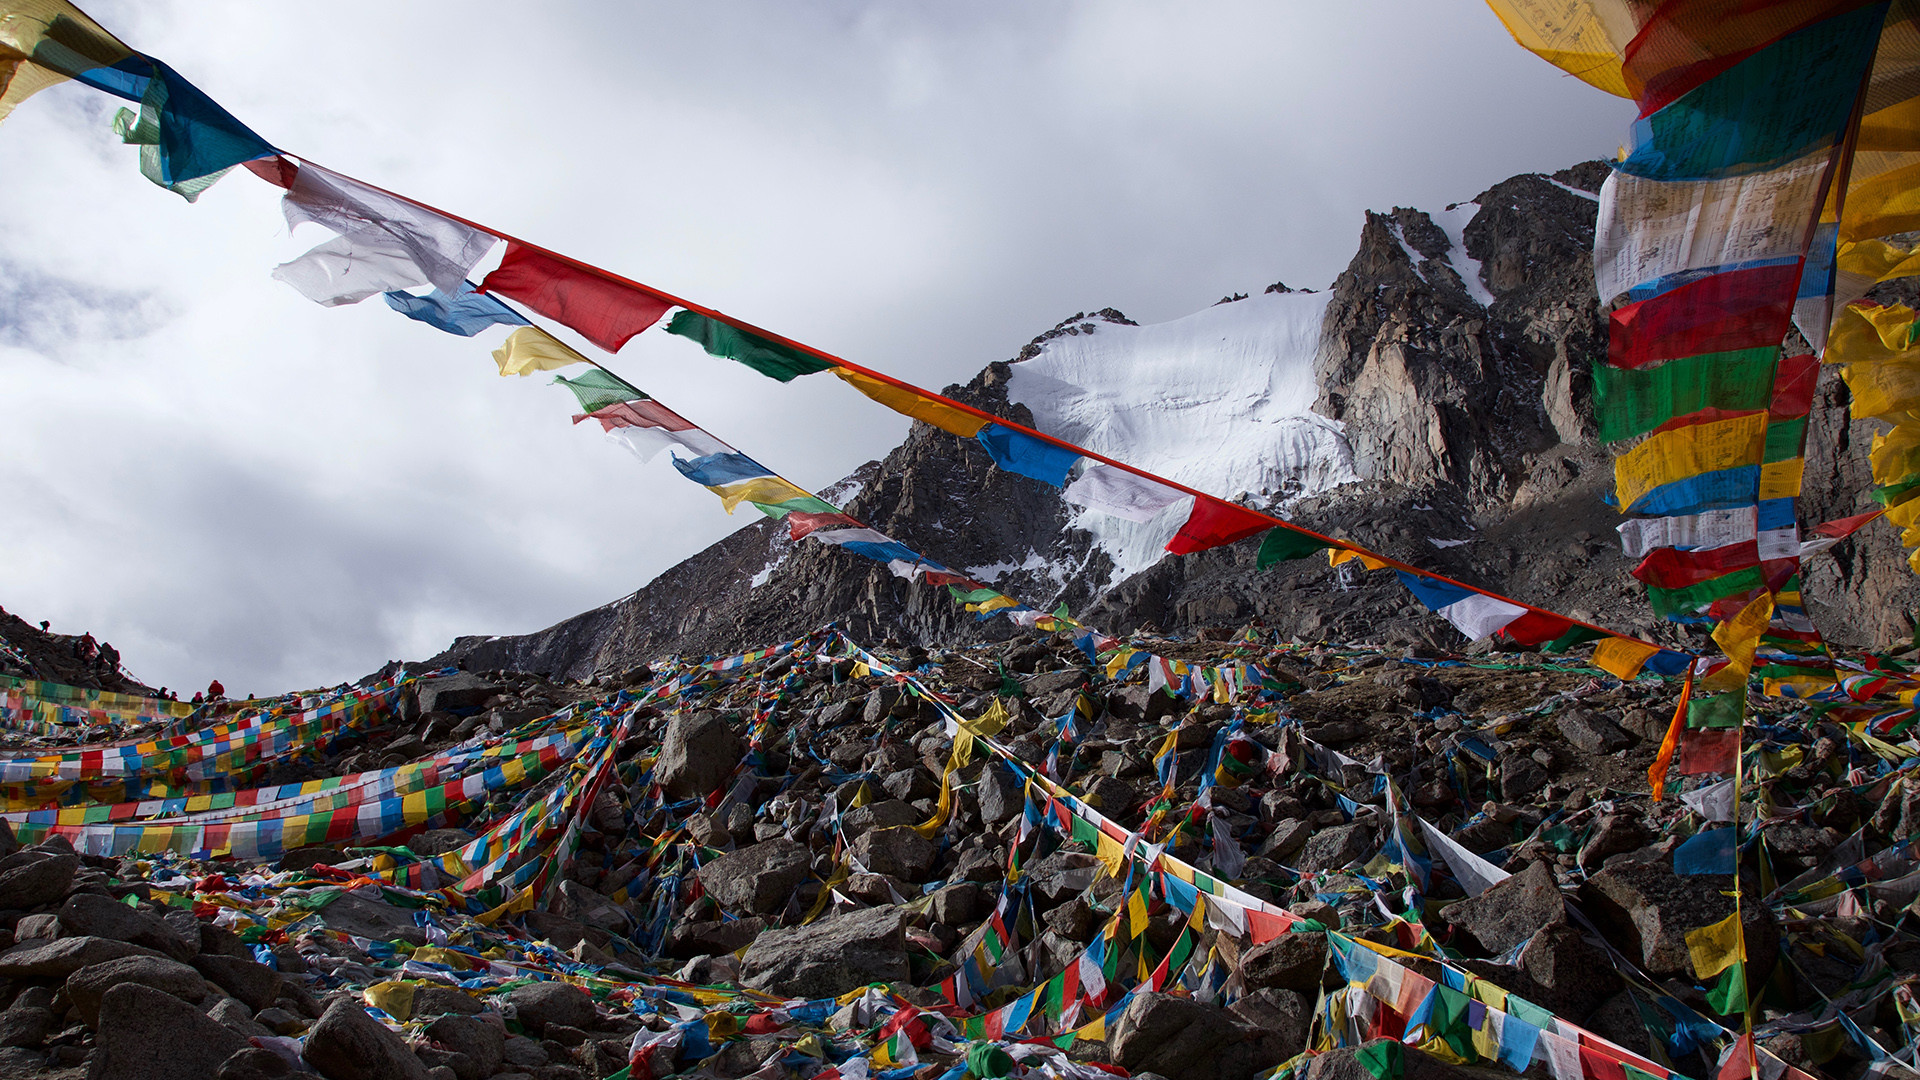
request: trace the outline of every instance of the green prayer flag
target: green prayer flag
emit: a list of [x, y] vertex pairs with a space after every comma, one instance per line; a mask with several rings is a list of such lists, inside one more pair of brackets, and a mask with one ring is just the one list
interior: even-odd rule
[[582, 411], [589, 414], [616, 403], [635, 400], [648, 400], [648, 395], [638, 391], [603, 370], [594, 368], [573, 379], [558, 375], [553, 379], [553, 383], [564, 385], [574, 394]]
[[1737, 962], [1730, 966], [1715, 985], [1707, 991], [1706, 996], [1708, 1002], [1717, 1013], [1723, 1016], [1734, 1016], [1747, 1012], [1748, 1004], [1744, 962]]
[[1654, 368], [1624, 369], [1596, 361], [1592, 369], [1594, 411], [1600, 441], [1612, 442], [1643, 434], [1672, 419], [1712, 408], [1735, 412], [1748, 412], [1766, 409], [1771, 401], [1777, 345], [1676, 359]]
[[697, 342], [711, 355], [736, 360], [766, 376], [785, 383], [800, 376], [830, 369], [832, 365], [811, 354], [754, 335], [684, 308], [673, 316], [667, 327], [668, 332]]
[[820, 514], [839, 513], [839, 509], [818, 498], [809, 497], [784, 500], [779, 503], [751, 503], [767, 517], [779, 519], [791, 512]]
[[1808, 418], [1803, 416], [1792, 420], [1770, 423], [1766, 429], [1764, 463], [1773, 463], [1791, 460], [1802, 456]]
[[1405, 1073], [1404, 1053], [1401, 1043], [1396, 1040], [1384, 1038], [1371, 1042], [1356, 1052], [1355, 1059], [1367, 1072], [1378, 1080], [1401, 1080]]
[[1584, 626], [1575, 626], [1566, 633], [1543, 646], [1542, 651], [1546, 653], [1562, 653], [1573, 646], [1597, 640], [1607, 636], [1604, 632]]
[[1257, 558], [1257, 568], [1264, 570], [1280, 562], [1301, 558], [1331, 547], [1329, 542], [1286, 528], [1273, 528], [1267, 532], [1262, 541]]
[[1670, 589], [1649, 586], [1647, 590], [1649, 604], [1657, 616], [1664, 618], [1672, 615], [1689, 613], [1722, 598], [1744, 594], [1766, 585], [1760, 567], [1754, 566], [1717, 576], [1684, 588]]
[[1742, 691], [1696, 696], [1689, 701], [1687, 713], [1687, 726], [1692, 729], [1727, 729], [1740, 727], [1745, 714], [1746, 696]]

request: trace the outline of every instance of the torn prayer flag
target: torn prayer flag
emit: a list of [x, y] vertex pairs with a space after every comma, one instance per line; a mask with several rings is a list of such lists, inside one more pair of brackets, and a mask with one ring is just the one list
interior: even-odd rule
[[514, 299], [572, 329], [607, 352], [616, 353], [629, 339], [656, 323], [673, 305], [648, 291], [521, 244], [510, 242], [500, 265], [480, 283], [483, 290]]

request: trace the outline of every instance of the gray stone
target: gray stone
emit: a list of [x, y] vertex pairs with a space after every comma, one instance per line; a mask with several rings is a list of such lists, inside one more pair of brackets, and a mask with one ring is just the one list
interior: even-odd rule
[[1563, 737], [1576, 748], [1588, 754], [1609, 754], [1632, 747], [1639, 740], [1615, 722], [1591, 709], [1576, 707], [1557, 716], [1557, 725]]
[[366, 897], [342, 894], [319, 911], [322, 919], [330, 929], [379, 941], [404, 940], [417, 945], [426, 943], [424, 934], [414, 922], [410, 911]]
[[249, 1038], [274, 1034], [268, 1028], [256, 1022], [252, 1011], [236, 999], [222, 996], [207, 1010], [207, 1015], [231, 1029]]
[[68, 898], [57, 916], [66, 933], [78, 936], [90, 935], [127, 942], [148, 948], [181, 961], [189, 960], [198, 950], [197, 936], [192, 943], [158, 916], [133, 908], [102, 895], [87, 893], [77, 893]]
[[1653, 842], [1657, 839], [1637, 817], [1630, 814], [1608, 814], [1601, 818], [1593, 834], [1582, 847], [1578, 855], [1578, 864], [1590, 871], [1600, 869], [1611, 856], [1633, 852]]
[[273, 1033], [279, 1035], [295, 1035], [307, 1026], [307, 1020], [285, 1009], [276, 1006], [260, 1010], [253, 1019]]
[[411, 852], [424, 858], [437, 857], [456, 850], [472, 842], [474, 837], [464, 830], [453, 828], [443, 828], [425, 831], [408, 838], [405, 845]]
[[[1617, 947], [1631, 955], [1638, 954], [1644, 967], [1657, 977], [1677, 975], [1690, 978], [1691, 960], [1684, 934], [1724, 919], [1734, 911], [1729, 875], [1675, 875], [1666, 860], [1621, 865], [1622, 860], [1586, 880], [1578, 893], [1582, 908]], [[1756, 986], [1771, 970], [1778, 956], [1779, 926], [1765, 904], [1747, 904], [1742, 907], [1749, 969], [1749, 986]]]
[[1315, 830], [1305, 818], [1296, 818], [1277, 822], [1256, 851], [1257, 856], [1284, 862], [1304, 846]]
[[193, 967], [209, 980], [237, 998], [256, 1012], [273, 1004], [278, 997], [282, 976], [276, 971], [256, 962], [223, 955], [203, 954], [192, 959]]
[[0, 978], [41, 978], [62, 979], [84, 967], [128, 956], [159, 956], [156, 952], [131, 944], [103, 938], [87, 936], [32, 941], [0, 953]]
[[551, 1059], [538, 1041], [521, 1036], [510, 1036], [503, 1042], [503, 1058], [506, 1064], [522, 1069], [541, 1068], [550, 1064]]
[[1298, 869], [1309, 872], [1341, 869], [1372, 854], [1376, 848], [1372, 824], [1364, 819], [1323, 829], [1313, 834], [1302, 847], [1297, 862]]
[[45, 854], [37, 852], [20, 852], [8, 859], [18, 858], [24, 861], [0, 873], [0, 909], [26, 910], [57, 902], [65, 897], [80, 866], [78, 855]]
[[1008, 766], [996, 760], [990, 760], [982, 770], [976, 792], [982, 820], [991, 827], [1012, 819], [1023, 813], [1025, 803], [1024, 786]]
[[1328, 963], [1328, 943], [1325, 934], [1301, 932], [1283, 934], [1269, 941], [1243, 951], [1240, 957], [1240, 967], [1244, 984], [1249, 991], [1271, 988], [1282, 989], [1305, 995], [1317, 994]]
[[925, 881], [935, 862], [938, 850], [933, 843], [909, 827], [900, 826], [869, 831], [853, 841], [848, 848], [850, 855], [866, 867], [869, 872], [888, 875], [916, 883]]
[[0, 1012], [0, 1047], [37, 1047], [43, 1044], [50, 1033], [56, 1029], [56, 1019], [50, 1008], [14, 1005]]
[[1604, 952], [1589, 943], [1571, 925], [1555, 924], [1544, 927], [1528, 940], [1520, 969], [1537, 988], [1529, 999], [1559, 1015], [1585, 1018], [1622, 987], [1622, 981]]
[[792, 997], [833, 997], [873, 982], [895, 982], [907, 980], [909, 973], [903, 930], [905, 912], [895, 905], [840, 914], [809, 925], [765, 932], [749, 947], [742, 960], [742, 983], [750, 988]]
[[1564, 923], [1566, 919], [1564, 899], [1547, 864], [1535, 862], [1482, 893], [1479, 897], [1458, 902], [1441, 909], [1440, 916], [1450, 924], [1469, 933], [1490, 954], [1498, 956], [1531, 937], [1542, 927]]
[[849, 810], [842, 814], [840, 824], [842, 832], [851, 840], [872, 829], [914, 825], [919, 824], [928, 817], [907, 803], [896, 799], [886, 799]]
[[784, 909], [792, 895], [807, 878], [811, 864], [810, 852], [799, 843], [782, 837], [766, 841], [722, 856], [700, 867], [698, 875], [706, 894], [730, 911], [769, 915]]
[[14, 938], [17, 943], [35, 939], [45, 939], [50, 940], [60, 936], [61, 928], [58, 915], [54, 913], [39, 913], [22, 916], [14, 927]]
[[[1386, 1044], [1386, 1052], [1398, 1061], [1398, 1067], [1389, 1064], [1390, 1074], [1402, 1080], [1478, 1080], [1495, 1074], [1489, 1070], [1454, 1066], [1392, 1039], [1376, 1040], [1366, 1045]], [[1375, 1080], [1374, 1075], [1358, 1058], [1359, 1051], [1367, 1047], [1347, 1047], [1318, 1055], [1310, 1061], [1305, 1080]]]
[[415, 691], [418, 709], [421, 715], [435, 711], [454, 711], [482, 708], [489, 699], [507, 689], [468, 672], [459, 672], [448, 676], [422, 680]]
[[159, 990], [136, 983], [121, 983], [108, 990], [101, 1000], [94, 1053], [89, 1060], [88, 1080], [203, 1080], [216, 1074], [224, 1061], [249, 1046], [247, 1039], [199, 1011], [192, 1005]]
[[402, 1038], [371, 1017], [357, 1000], [350, 997], [340, 997], [335, 999], [308, 1034], [303, 1053], [304, 1060], [316, 1071], [329, 1080], [425, 1080], [427, 1069]]
[[737, 765], [744, 750], [744, 744], [721, 715], [711, 711], [676, 713], [669, 721], [654, 769], [654, 778], [671, 798], [704, 797], [724, 783]]
[[1133, 998], [1112, 1029], [1110, 1046], [1113, 1062], [1135, 1073], [1148, 1070], [1184, 1080], [1243, 1080], [1255, 1074], [1254, 1051], [1236, 1022], [1223, 1010], [1182, 997], [1159, 993], [1141, 993]]
[[966, 926], [981, 916], [981, 891], [977, 885], [969, 882], [958, 882], [944, 886], [933, 893], [930, 900], [929, 912], [934, 921], [955, 928]]
[[441, 1017], [426, 1027], [424, 1033], [431, 1040], [445, 1049], [463, 1055], [472, 1065], [466, 1073], [457, 1064], [453, 1067], [460, 1080], [482, 1080], [501, 1068], [505, 1061], [504, 1054], [505, 1033], [500, 1027], [472, 1017], [448, 1015]]
[[667, 954], [677, 959], [692, 959], [700, 956], [729, 954], [751, 943], [756, 936], [771, 925], [767, 920], [757, 915], [732, 920], [684, 922], [674, 924], [668, 937]]
[[904, 768], [886, 775], [882, 782], [883, 788], [896, 799], [909, 803], [921, 799], [931, 799], [937, 797], [939, 784], [922, 769]]
[[1544, 769], [1530, 757], [1511, 753], [1501, 758], [1499, 781], [1502, 801], [1526, 803], [1538, 797], [1541, 791], [1549, 782], [1550, 778]]
[[1253, 1065], [1256, 1070], [1268, 1069], [1299, 1054], [1304, 1050], [1313, 1012], [1313, 999], [1291, 990], [1270, 987], [1257, 990], [1240, 998], [1227, 1010], [1252, 1034], [1254, 1044]]
[[539, 1033], [551, 1024], [584, 1029], [595, 1026], [597, 1013], [591, 996], [585, 991], [568, 983], [547, 981], [527, 985], [509, 992], [505, 999], [513, 1008], [513, 1016], [531, 1031]]
[[412, 1005], [412, 1016], [416, 1018], [448, 1014], [471, 1015], [484, 1011], [484, 1005], [471, 994], [460, 988], [422, 985], [414, 990]]
[[191, 1003], [203, 1001], [208, 991], [206, 981], [192, 967], [171, 959], [157, 956], [130, 956], [88, 966], [75, 971], [66, 981], [66, 992], [75, 1010], [88, 1026], [97, 1026], [102, 998], [115, 984], [132, 983], [149, 987]]
[[276, 1052], [260, 1047], [250, 1047], [239, 1051], [222, 1062], [215, 1076], [215, 1080], [276, 1080], [292, 1075], [292, 1066]]

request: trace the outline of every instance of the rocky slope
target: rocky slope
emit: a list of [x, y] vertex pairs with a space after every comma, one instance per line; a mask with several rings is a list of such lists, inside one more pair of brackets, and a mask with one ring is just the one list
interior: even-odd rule
[[[1226, 496], [1281, 508], [1301, 523], [1542, 605], [1641, 633], [1683, 634], [1652, 620], [1612, 536], [1610, 448], [1594, 443], [1587, 368], [1604, 349], [1605, 325], [1591, 286], [1591, 244], [1603, 163], [1589, 162], [1552, 175], [1518, 175], [1441, 212], [1402, 208], [1366, 216], [1355, 258], [1323, 296], [1311, 361], [1309, 435], [1312, 463], [1286, 457], [1300, 430], [1274, 428], [1261, 465], [1276, 482], [1237, 486], [1249, 474], [1199, 463], [1161, 441], [1115, 442], [1117, 456]], [[1458, 635], [1385, 576], [1360, 577], [1305, 560], [1256, 577], [1252, 542], [1187, 557], [1168, 556], [1135, 572], [1129, 547], [1078, 516], [1054, 488], [997, 470], [979, 447], [916, 423], [903, 444], [826, 493], [875, 527], [1039, 607], [1065, 602], [1078, 616], [1115, 634], [1144, 625], [1172, 631], [1252, 618], [1301, 637], [1458, 645]], [[780, 525], [763, 521], [742, 529], [621, 599], [530, 635], [459, 639], [433, 662], [579, 676], [625, 668], [665, 652], [705, 653], [744, 642], [774, 640], [835, 620], [865, 639], [919, 642], [994, 639], [1012, 632], [1003, 619], [977, 624], [939, 588], [899, 581], [872, 564], [814, 545], [789, 543]], [[949, 394], [1003, 416], [1031, 422], [1029, 365], [1136, 362], [1158, 379], [1169, 357], [1147, 348], [1184, 324], [1217, 334], [1215, 354], [1186, 341], [1178, 361], [1254, 368], [1299, 363], [1260, 321], [1298, 317], [1283, 284], [1241, 304], [1251, 318], [1208, 315], [1141, 329], [1116, 310], [1076, 314]], [[1877, 525], [1826, 555], [1807, 575], [1814, 614], [1835, 642], [1874, 645], [1909, 636], [1920, 592], [1891, 530]], [[1802, 518], [1807, 525], [1869, 508], [1865, 456], [1872, 426], [1848, 422], [1846, 387], [1829, 373], [1813, 410]], [[1221, 424], [1192, 413], [1187, 444], [1244, 454], [1247, 424]], [[1081, 418], [1100, 401], [1092, 390], [1072, 387]], [[1088, 335], [1109, 351], [1089, 354]]]

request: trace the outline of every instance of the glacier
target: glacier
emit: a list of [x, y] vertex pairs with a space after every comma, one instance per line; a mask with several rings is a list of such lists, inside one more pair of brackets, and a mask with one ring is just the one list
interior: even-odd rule
[[[1311, 411], [1317, 392], [1313, 364], [1330, 293], [1269, 293], [1218, 305], [1170, 322], [1137, 326], [1094, 320], [1044, 342], [1038, 355], [1012, 365], [1007, 399], [1030, 409], [1039, 430], [1218, 497], [1275, 508], [1358, 479], [1342, 424]], [[1140, 524], [1079, 508], [1071, 524], [1090, 533], [1116, 565], [1103, 590], [1155, 563], [1192, 505], [1183, 499], [1151, 520]]]

